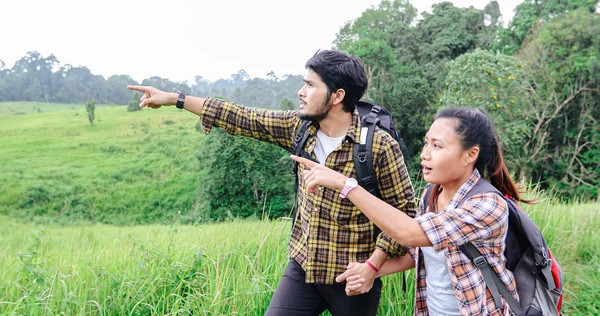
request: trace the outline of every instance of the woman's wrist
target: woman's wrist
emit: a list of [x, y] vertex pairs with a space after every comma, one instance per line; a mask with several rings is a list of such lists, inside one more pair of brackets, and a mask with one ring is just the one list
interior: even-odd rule
[[348, 177], [345, 176], [340, 174], [340, 179], [338, 181], [337, 190], [341, 192], [344, 188], [346, 184]]

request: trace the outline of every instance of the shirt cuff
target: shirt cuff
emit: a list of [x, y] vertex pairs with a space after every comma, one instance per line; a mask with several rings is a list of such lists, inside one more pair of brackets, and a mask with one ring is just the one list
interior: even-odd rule
[[378, 237], [376, 243], [376, 248], [388, 254], [389, 257], [397, 257], [405, 255], [407, 251], [407, 248], [398, 243], [384, 233], [381, 233]]
[[220, 116], [222, 112], [222, 105], [223, 101], [218, 99], [212, 98], [206, 98], [201, 111], [199, 115], [201, 126], [203, 131], [207, 136], [211, 131], [215, 122]]

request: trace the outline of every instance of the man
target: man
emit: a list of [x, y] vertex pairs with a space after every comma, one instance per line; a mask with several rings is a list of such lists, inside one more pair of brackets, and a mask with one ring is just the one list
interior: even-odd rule
[[[381, 291], [381, 280], [375, 277], [375, 271], [387, 258], [406, 254], [406, 249], [383, 233], [375, 237], [375, 227], [355, 206], [337, 192], [322, 188], [315, 192], [307, 192], [304, 183], [304, 173], [300, 169], [297, 202], [298, 207], [288, 249], [290, 259], [265, 315], [318, 315], [327, 309], [334, 315], [376, 315]], [[360, 120], [355, 105], [365, 92], [368, 82], [364, 67], [358, 58], [339, 51], [320, 50], [307, 61], [303, 87], [299, 90], [300, 108], [296, 111], [268, 111], [253, 109], [212, 98], [205, 99], [173, 93], [166, 93], [151, 87], [128, 86], [129, 89], [144, 92], [140, 106], [155, 108], [174, 104], [200, 116], [203, 130], [208, 134], [213, 127], [221, 127], [231, 134], [251, 137], [277, 145], [291, 152], [294, 138], [302, 120], [310, 120], [309, 136], [304, 149], [314, 160], [349, 177], [357, 178], [353, 160], [353, 146], [360, 142], [361, 133]], [[377, 175], [379, 192], [383, 200], [413, 217], [416, 213], [414, 193], [403, 159], [399, 144], [386, 132], [377, 127], [373, 140], [373, 165]], [[367, 262], [371, 265], [364, 265], [365, 286], [373, 286], [369, 292], [356, 296], [346, 296], [344, 284], [335, 283], [336, 276], [344, 272], [349, 262]], [[349, 182], [348, 191], [352, 188]]]

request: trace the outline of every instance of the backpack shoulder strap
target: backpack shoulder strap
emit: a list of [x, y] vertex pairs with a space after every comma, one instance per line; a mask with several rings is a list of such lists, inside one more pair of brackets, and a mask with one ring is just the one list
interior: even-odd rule
[[[494, 192], [502, 196], [502, 194], [492, 185], [488, 181], [481, 177], [479, 180], [463, 198], [458, 202], [457, 207], [458, 207], [465, 203], [467, 200], [476, 195], [484, 193]], [[423, 204], [423, 209], [426, 210], [434, 187], [432, 184], [428, 184], [425, 189], [425, 192]]]
[[427, 184], [425, 188], [425, 194], [423, 198], [423, 210], [426, 211], [428, 206], [429, 200], [433, 190], [434, 186], [433, 184]]
[[474, 185], [468, 193], [458, 202], [457, 207], [461, 206], [463, 204], [472, 197], [478, 195], [478, 194], [489, 193], [495, 193], [503, 197], [502, 193], [496, 188], [486, 180], [482, 177]]
[[[306, 143], [307, 139], [310, 134], [308, 130], [310, 123], [311, 122], [307, 120], [303, 120], [295, 135], [292, 146], [292, 153], [297, 156], [312, 159], [311, 157], [307, 157], [304, 147]], [[298, 168], [298, 162], [292, 160], [292, 170], [295, 176], [295, 193], [294, 206], [292, 212], [292, 227], [294, 227], [297, 214], [298, 202], [298, 191], [299, 187]]]
[[396, 139], [400, 146], [401, 151], [403, 155], [403, 159], [405, 167], [408, 169], [408, 149], [406, 144], [403, 139], [397, 135], [396, 138]]
[[[491, 293], [497, 308], [501, 307], [500, 295], [502, 296], [514, 312], [518, 315], [523, 315], [524, 312], [517, 300], [513, 297], [499, 277], [491, 267], [486, 259], [473, 244], [470, 242], [459, 246], [460, 250], [464, 253], [481, 272], [483, 276], [487, 286]], [[476, 195], [484, 193], [495, 193], [504, 198], [501, 192], [482, 177], [478, 181], [457, 205], [457, 207], [465, 203], [470, 198]]]
[[[361, 130], [360, 141], [358, 144], [354, 144], [354, 152], [353, 156], [355, 167], [357, 174], [357, 179], [360, 185], [370, 193], [376, 196], [379, 196], [378, 184], [373, 164], [373, 156], [372, 151], [373, 139], [375, 128], [379, 123], [377, 115], [381, 110], [381, 106], [374, 105], [370, 113], [361, 118]], [[367, 133], [365, 138], [362, 133]]]
[[[306, 143], [307, 139], [310, 134], [308, 130], [309, 124], [310, 126], [310, 121], [306, 120], [303, 120], [300, 125], [296, 132], [292, 145], [292, 153], [297, 156], [302, 157], [304, 153], [304, 147]], [[292, 160], [292, 170], [295, 175], [298, 169], [298, 162]]]
[[518, 315], [523, 315], [524, 311], [516, 299], [511, 294], [494, 270], [490, 266], [488, 262], [485, 258], [473, 244], [469, 242], [458, 247], [466, 255], [481, 272], [483, 276], [487, 286], [491, 293], [496, 307], [501, 308], [501, 302], [500, 295], [503, 297], [513, 311]]

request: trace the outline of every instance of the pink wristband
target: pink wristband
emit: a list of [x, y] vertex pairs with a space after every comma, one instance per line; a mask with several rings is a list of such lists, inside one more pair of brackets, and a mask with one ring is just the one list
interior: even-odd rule
[[367, 259], [366, 262], [366, 264], [376, 272], [379, 272], [379, 269], [376, 267]]

